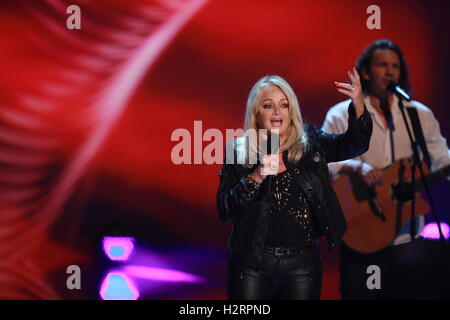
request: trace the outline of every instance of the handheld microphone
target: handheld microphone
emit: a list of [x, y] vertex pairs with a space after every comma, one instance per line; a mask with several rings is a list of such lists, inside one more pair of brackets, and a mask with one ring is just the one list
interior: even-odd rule
[[[268, 132], [267, 147], [267, 155], [271, 155], [275, 154], [278, 155], [280, 147], [279, 133], [278, 133], [270, 131]], [[267, 189], [266, 194], [269, 195], [271, 194], [273, 187], [273, 174], [269, 174], [267, 178]]]
[[269, 131], [267, 143], [267, 154], [278, 154], [280, 147], [279, 134], [271, 131]]
[[405, 90], [404, 90], [398, 85], [392, 82], [387, 86], [387, 90], [388, 90], [396, 94], [399, 99], [403, 99], [409, 101], [411, 100], [411, 97], [407, 94]]

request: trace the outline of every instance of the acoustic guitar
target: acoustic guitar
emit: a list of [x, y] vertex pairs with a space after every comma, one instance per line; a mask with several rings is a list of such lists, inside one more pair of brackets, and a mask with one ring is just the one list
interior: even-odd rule
[[[354, 250], [363, 253], [372, 253], [380, 250], [389, 245], [395, 238], [399, 229], [411, 216], [412, 197], [418, 192], [423, 191], [424, 185], [417, 167], [415, 171], [415, 187], [413, 191], [411, 180], [412, 176], [411, 172], [412, 162], [404, 159], [397, 162], [382, 170], [384, 184], [370, 187], [364, 182], [359, 173], [341, 176], [332, 182], [337, 194], [347, 222], [348, 228], [343, 238], [344, 243]], [[450, 175], [450, 165], [431, 173], [427, 167], [423, 166], [426, 181], [429, 184]], [[429, 211], [429, 205], [420, 197], [415, 197], [415, 216], [423, 215]]]

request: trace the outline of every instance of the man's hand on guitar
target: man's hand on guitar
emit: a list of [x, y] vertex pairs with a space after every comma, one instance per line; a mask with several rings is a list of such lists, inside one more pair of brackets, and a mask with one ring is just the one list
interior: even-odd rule
[[359, 171], [361, 176], [367, 185], [368, 184], [369, 186], [376, 185], [381, 185], [384, 183], [383, 180], [383, 175], [380, 169], [372, 167], [372, 166], [364, 162], [363, 162], [360, 170]]

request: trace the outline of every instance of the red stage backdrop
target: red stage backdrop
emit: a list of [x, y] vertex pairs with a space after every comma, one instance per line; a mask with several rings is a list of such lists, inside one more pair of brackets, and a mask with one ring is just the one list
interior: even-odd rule
[[[382, 38], [393, 40], [403, 49], [410, 69], [414, 98], [429, 106], [440, 121], [443, 136], [450, 137], [448, 98], [449, 76], [449, 4], [445, 1], [404, 0], [392, 1], [327, 0], [313, 1], [222, 1], [185, 0], [167, 1], [120, 0], [47, 1], [3, 0], [0, 4], [0, 285], [0, 298], [94, 298], [95, 284], [87, 284], [92, 290], [74, 294], [65, 288], [66, 266], [76, 264], [97, 270], [99, 238], [111, 232], [129, 233], [141, 243], [166, 248], [177, 246], [213, 248], [224, 254], [229, 226], [219, 223], [215, 207], [215, 196], [220, 165], [194, 164], [175, 165], [171, 158], [172, 148], [178, 143], [171, 141], [172, 131], [183, 127], [194, 134], [194, 121], [202, 121], [202, 129], [217, 128], [225, 134], [225, 129], [241, 128], [247, 95], [255, 81], [265, 74], [279, 74], [292, 85], [298, 95], [304, 119], [320, 126], [329, 107], [346, 98], [335, 91], [333, 81], [346, 81], [346, 71], [352, 68], [359, 53], [374, 40]], [[220, 271], [216, 285], [199, 291], [166, 292], [165, 298], [226, 298], [224, 258], [217, 264]], [[336, 259], [332, 253], [326, 263], [323, 299], [338, 298]], [[381, 30], [370, 30], [366, 27], [367, 9], [373, 3], [381, 8]], [[81, 29], [68, 30], [66, 23], [69, 5], [78, 5], [81, 10]]]

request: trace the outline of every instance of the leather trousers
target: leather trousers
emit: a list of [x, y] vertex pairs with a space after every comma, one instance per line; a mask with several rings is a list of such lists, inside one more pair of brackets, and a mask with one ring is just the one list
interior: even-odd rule
[[254, 267], [245, 267], [240, 265], [239, 262], [231, 257], [229, 263], [228, 286], [228, 298], [232, 300], [319, 300], [320, 298], [322, 279], [322, 261], [320, 253], [320, 249], [315, 243], [312, 247], [304, 248], [294, 254], [281, 254], [266, 250], [262, 253], [261, 259], [256, 263]]

